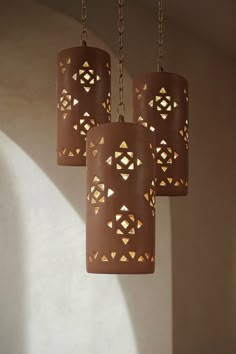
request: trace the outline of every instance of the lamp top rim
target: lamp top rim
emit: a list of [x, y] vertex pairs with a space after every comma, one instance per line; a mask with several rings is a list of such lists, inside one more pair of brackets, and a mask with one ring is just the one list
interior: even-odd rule
[[176, 73], [168, 72], [162, 71], [164, 72], [156, 72], [152, 71], [154, 72], [147, 72], [134, 76], [134, 82], [141, 80], [145, 78], [151, 79], [150, 78], [154, 79], [160, 77], [164, 78], [165, 76], [168, 78], [172, 78], [185, 81], [186, 85], [188, 83], [187, 79], [181, 75], [180, 75]]
[[153, 138], [154, 137], [154, 133], [149, 130], [145, 127], [140, 124], [132, 122], [128, 122], [126, 121], [124, 122], [110, 122], [102, 124], [101, 124], [90, 129], [87, 134], [87, 141], [90, 140], [90, 136], [96, 134], [96, 132], [100, 130], [101, 129], [112, 128], [116, 126], [117, 127], [122, 127], [125, 129], [134, 129], [143, 130], [143, 133]]
[[104, 55], [110, 58], [110, 54], [106, 51], [103, 49], [97, 47], [89, 46], [85, 46], [79, 45], [81, 46], [75, 46], [63, 49], [60, 51], [59, 52], [57, 55], [58, 58], [63, 55], [66, 54], [68, 54], [68, 52], [72, 52], [81, 51], [81, 50], [87, 52], [96, 52]]

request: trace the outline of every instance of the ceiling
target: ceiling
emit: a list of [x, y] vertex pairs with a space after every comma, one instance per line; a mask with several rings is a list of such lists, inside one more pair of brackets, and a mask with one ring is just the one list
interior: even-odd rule
[[[236, 58], [236, 0], [207, 0], [203, 1], [195, 0], [163, 0], [164, 11], [167, 17], [173, 22], [204, 40], [210, 42], [215, 46], [232, 56]], [[139, 0], [144, 4], [152, 9], [155, 9], [157, 5], [157, 0]]]

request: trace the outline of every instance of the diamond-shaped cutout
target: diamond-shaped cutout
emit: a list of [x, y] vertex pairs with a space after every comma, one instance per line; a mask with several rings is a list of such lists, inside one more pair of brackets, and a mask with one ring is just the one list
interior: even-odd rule
[[162, 153], [161, 154], [162, 158], [165, 159], [167, 158], [165, 157], [169, 156], [164, 152]]
[[124, 156], [121, 160], [122, 163], [126, 165], [131, 161], [125, 156]]
[[164, 100], [163, 100], [159, 103], [164, 107], [165, 107], [169, 104]]
[[127, 220], [123, 220], [121, 223], [122, 227], [123, 226], [126, 230], [129, 225], [129, 222]]

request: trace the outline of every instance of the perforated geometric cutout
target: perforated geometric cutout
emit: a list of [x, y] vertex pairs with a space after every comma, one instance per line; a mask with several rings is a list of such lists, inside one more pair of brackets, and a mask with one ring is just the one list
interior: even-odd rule
[[138, 158], [136, 158], [134, 153], [130, 150], [126, 142], [124, 140], [119, 146], [112, 156], [109, 157], [106, 161], [108, 165], [113, 166], [118, 170], [121, 176], [124, 180], [127, 180], [132, 172], [134, 170], [138, 167], [142, 165], [142, 161]]
[[147, 90], [147, 84], [143, 84], [145, 85], [140, 89], [136, 88], [135, 90], [137, 97], [137, 98], [139, 101], [142, 97], [142, 93]]
[[94, 209], [94, 213], [97, 214], [102, 204], [106, 202], [106, 199], [111, 197], [114, 193], [114, 191], [106, 186], [96, 175], [93, 180], [93, 182], [90, 188], [90, 191], [88, 195], [87, 196], [87, 200], [90, 202]]
[[59, 63], [59, 67], [62, 74], [64, 74], [66, 72], [67, 68], [71, 63], [71, 58], [69, 57], [64, 60], [66, 61], [60, 61]]
[[142, 116], [139, 116], [138, 118], [138, 122], [140, 122], [142, 126], [143, 125], [145, 127], [150, 129], [150, 131], [155, 132], [156, 129], [155, 128], [153, 125], [149, 125], [149, 124], [148, 122], [144, 120]]
[[111, 112], [111, 95], [109, 91], [106, 99], [102, 104], [102, 105], [108, 114], [112, 113]]
[[107, 61], [106, 66], [106, 67], [108, 71], [109, 76], [111, 76], [111, 70], [110, 65]]
[[188, 96], [187, 91], [188, 90], [184, 89], [184, 93], [186, 101], [188, 102], [189, 100]]
[[93, 127], [96, 125], [95, 120], [96, 119], [91, 118], [89, 113], [87, 112], [86, 111], [83, 115], [83, 119], [82, 117], [79, 121], [79, 124], [74, 124], [73, 127], [74, 130], [79, 130], [80, 134], [84, 136], [86, 136], [88, 131]]
[[159, 147], [156, 148], [157, 165], [158, 164], [159, 164], [163, 172], [165, 172], [168, 170], [169, 166], [173, 164], [174, 162], [178, 157], [179, 156], [177, 152], [174, 151], [172, 147], [168, 146], [165, 140], [162, 140]]
[[99, 147], [105, 143], [104, 137], [99, 137], [98, 141], [96, 142], [98, 143], [94, 143], [91, 141], [90, 140], [89, 147], [92, 151], [93, 158], [94, 157], [96, 157], [99, 150]]
[[96, 251], [95, 251], [91, 253], [93, 254], [88, 255], [87, 258], [89, 263], [96, 262], [113, 262], [114, 260], [120, 262], [142, 262], [140, 263], [147, 262], [154, 263], [155, 261], [155, 256], [148, 252], [143, 252], [145, 253], [141, 254], [135, 251], [124, 252], [123, 254], [115, 251], [110, 252], [106, 254]]
[[155, 180], [153, 180], [151, 184], [151, 186], [149, 190], [149, 191], [144, 194], [144, 197], [148, 202], [150, 206], [152, 213], [153, 217], [155, 214], [155, 200], [156, 202], [155, 193]]
[[140, 229], [143, 225], [142, 221], [138, 218], [132, 213], [131, 213], [125, 205], [123, 205], [115, 216], [115, 218], [107, 222], [107, 226], [112, 229], [115, 229], [116, 234], [121, 236], [121, 240], [126, 246], [130, 240], [130, 236], [135, 235], [138, 229]]
[[187, 187], [188, 186], [188, 182], [183, 179], [181, 179], [177, 180], [172, 177], [166, 177], [165, 179], [161, 180], [159, 184], [161, 187], [165, 187], [169, 185], [171, 185], [175, 187], [179, 187], [183, 186]]
[[66, 156], [70, 158], [72, 157], [79, 156], [81, 153], [81, 149], [79, 148], [67, 148], [65, 147], [58, 151], [58, 157], [60, 158], [64, 156]]
[[184, 125], [183, 130], [182, 128], [179, 132], [180, 134], [183, 138], [185, 143], [186, 149], [189, 149], [189, 139], [188, 124], [188, 120], [186, 120]]
[[81, 84], [86, 92], [88, 92], [90, 91], [92, 87], [96, 82], [101, 80], [101, 77], [97, 74], [96, 73], [94, 69], [89, 66], [91, 65], [87, 62], [89, 61], [85, 61], [82, 66], [83, 67], [79, 68], [79, 72], [74, 74], [73, 75], [72, 77], [75, 81], [79, 79], [80, 84]]
[[154, 99], [153, 99], [148, 103], [150, 107], [155, 108], [159, 113], [161, 117], [165, 120], [170, 112], [178, 106], [177, 102], [174, 101], [171, 96], [167, 93], [165, 88], [163, 86], [159, 91], [158, 95], [156, 95]]
[[57, 107], [62, 113], [63, 119], [66, 119], [68, 112], [70, 112], [71, 111], [73, 106], [75, 106], [80, 102], [75, 98], [73, 99], [71, 94], [65, 89], [63, 89], [61, 93]]

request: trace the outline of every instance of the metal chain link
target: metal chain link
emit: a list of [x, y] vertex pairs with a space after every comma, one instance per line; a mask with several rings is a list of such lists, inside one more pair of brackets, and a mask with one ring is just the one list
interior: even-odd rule
[[164, 70], [163, 63], [163, 41], [164, 43], [163, 34], [163, 20], [164, 16], [163, 9], [163, 2], [162, 0], [158, 0], [158, 46], [157, 65], [157, 70], [158, 72], [162, 72]]
[[119, 60], [118, 64], [119, 70], [119, 103], [117, 111], [118, 111], [118, 119], [120, 122], [124, 122], [125, 109], [125, 105], [123, 101], [123, 88], [124, 84], [123, 77], [124, 55], [123, 39], [124, 29], [124, 17], [123, 12], [124, 4], [124, 0], [118, 0], [118, 12], [119, 16], [118, 21], [118, 25], [119, 45]]
[[82, 24], [82, 30], [81, 37], [82, 45], [85, 46], [87, 45], [87, 32], [86, 27], [87, 17], [87, 13], [86, 0], [82, 0], [82, 5], [81, 3], [82, 7], [81, 10], [82, 16], [81, 14]]

